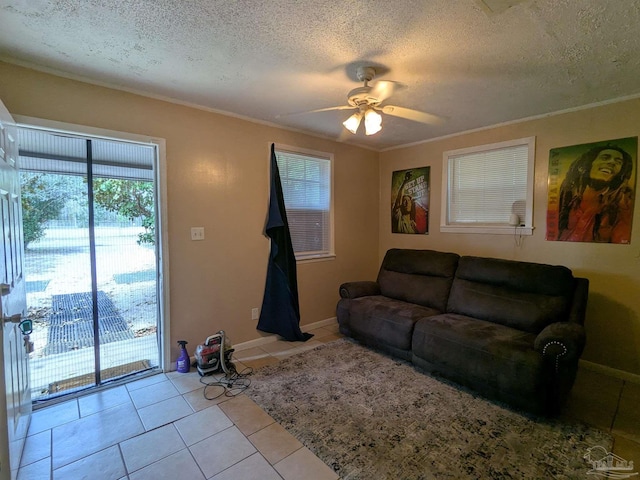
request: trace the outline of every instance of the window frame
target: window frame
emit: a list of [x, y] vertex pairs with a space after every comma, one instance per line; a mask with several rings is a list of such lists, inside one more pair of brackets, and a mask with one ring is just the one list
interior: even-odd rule
[[[328, 242], [328, 247], [327, 251], [318, 253], [295, 252], [296, 263], [308, 263], [335, 259], [335, 237], [334, 214], [334, 154], [329, 152], [325, 152], [294, 146], [277, 143], [274, 144], [276, 157], [280, 152], [315, 158], [328, 161], [329, 163], [329, 173], [328, 177], [329, 187], [329, 204], [328, 227], [329, 231], [327, 236]], [[286, 204], [284, 208], [288, 211]]]
[[[443, 163], [440, 232], [445, 233], [499, 234], [505, 234], [532, 235], [534, 229], [533, 222], [533, 205], [535, 158], [535, 136], [453, 150], [443, 152]], [[508, 219], [504, 223], [490, 223], [456, 224], [449, 223], [450, 171], [450, 163], [453, 157], [509, 148], [515, 146], [527, 146], [528, 150], [525, 209], [525, 217], [520, 220], [520, 225], [514, 226], [509, 224]]]
[[156, 215], [158, 242], [160, 246], [158, 250], [157, 267], [161, 273], [161, 279], [158, 283], [158, 304], [160, 319], [158, 326], [160, 330], [159, 351], [160, 356], [159, 361], [164, 371], [168, 371], [176, 364], [171, 361], [172, 344], [169, 333], [171, 329], [170, 306], [169, 244], [168, 215], [168, 201], [166, 140], [160, 137], [124, 132], [77, 124], [16, 114], [12, 115], [18, 126], [33, 129], [41, 129], [52, 132], [56, 131], [63, 135], [79, 136], [88, 136], [98, 139], [149, 144], [156, 148], [156, 162], [154, 166], [154, 173], [156, 185]]

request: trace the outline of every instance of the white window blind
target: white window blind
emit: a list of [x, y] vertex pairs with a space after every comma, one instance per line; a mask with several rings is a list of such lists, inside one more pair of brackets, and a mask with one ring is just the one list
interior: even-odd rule
[[[455, 151], [445, 152], [444, 159], [446, 182], [443, 189], [443, 207], [443, 221], [440, 231], [462, 231], [466, 227], [504, 227], [513, 228], [510, 224], [513, 213], [519, 217], [518, 226], [531, 227], [531, 206], [533, 186], [533, 138]], [[502, 233], [498, 232], [486, 231], [486, 233]]]
[[297, 258], [301, 259], [327, 256], [332, 255], [331, 216], [331, 158], [289, 151], [276, 148], [276, 156], [284, 197], [285, 205], [293, 247]]
[[[71, 134], [54, 133], [46, 130], [21, 127], [19, 131], [20, 157], [20, 169], [24, 171], [46, 172], [60, 174], [82, 175], [86, 173], [86, 136], [75, 136]], [[153, 161], [155, 154], [155, 149], [153, 145], [136, 142], [117, 141], [97, 138], [92, 138], [92, 154], [93, 172], [95, 176], [124, 179], [154, 181]]]

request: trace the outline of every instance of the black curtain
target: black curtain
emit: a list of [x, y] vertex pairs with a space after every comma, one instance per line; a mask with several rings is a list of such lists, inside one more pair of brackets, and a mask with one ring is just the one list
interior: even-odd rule
[[257, 329], [265, 332], [278, 334], [288, 341], [305, 341], [312, 337], [312, 334], [302, 332], [299, 327], [300, 319], [297, 279], [296, 261], [287, 220], [283, 192], [275, 152], [275, 144], [271, 145], [271, 176], [269, 209], [266, 229], [266, 233], [270, 238], [270, 251], [264, 297]]

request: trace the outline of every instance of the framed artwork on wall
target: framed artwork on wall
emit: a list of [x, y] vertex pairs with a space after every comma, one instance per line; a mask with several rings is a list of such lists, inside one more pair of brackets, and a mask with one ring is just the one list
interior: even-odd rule
[[428, 234], [429, 214], [429, 201], [430, 167], [423, 167], [392, 172], [391, 205], [391, 233], [418, 234]]
[[630, 244], [637, 170], [637, 157], [638, 137], [625, 138], [551, 149], [549, 160], [547, 219], [546, 240], [553, 241], [588, 242], [623, 244]]

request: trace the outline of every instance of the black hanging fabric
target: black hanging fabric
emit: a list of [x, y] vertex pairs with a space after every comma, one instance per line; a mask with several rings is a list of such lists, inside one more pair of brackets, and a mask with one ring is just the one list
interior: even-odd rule
[[302, 332], [299, 327], [300, 317], [297, 278], [296, 261], [288, 225], [282, 188], [275, 152], [275, 144], [271, 145], [271, 173], [269, 210], [266, 228], [266, 233], [270, 238], [270, 251], [264, 297], [257, 329], [265, 332], [277, 334], [289, 341], [305, 341], [312, 337], [312, 334]]

